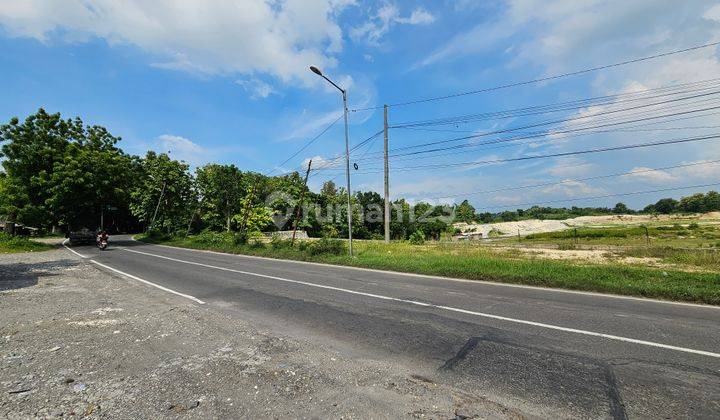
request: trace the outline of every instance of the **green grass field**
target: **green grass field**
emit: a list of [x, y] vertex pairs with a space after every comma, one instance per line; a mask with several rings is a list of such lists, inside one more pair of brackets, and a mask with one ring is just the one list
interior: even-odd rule
[[10, 236], [0, 233], [0, 253], [13, 253], [30, 252], [45, 251], [53, 248], [51, 245], [45, 244], [21, 237], [16, 237]]
[[472, 243], [462, 244], [429, 243], [424, 245], [414, 245], [404, 242], [387, 244], [377, 241], [355, 241], [355, 258], [347, 256], [343, 247], [330, 246], [326, 252], [304, 241], [292, 247], [286, 242], [239, 244], [234, 243], [230, 236], [206, 234], [184, 238], [168, 238], [152, 239], [142, 236], [137, 238], [145, 241], [175, 246], [286, 259], [300, 260], [432, 275], [599, 292], [714, 304], [720, 304], [720, 274], [709, 272], [684, 272], [679, 270], [659, 269], [618, 264], [593, 264], [574, 261], [560, 261], [521, 256], [518, 252], [493, 250]]

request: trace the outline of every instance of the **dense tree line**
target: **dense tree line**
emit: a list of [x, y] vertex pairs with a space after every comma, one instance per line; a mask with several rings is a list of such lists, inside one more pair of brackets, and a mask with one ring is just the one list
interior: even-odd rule
[[[41, 110], [22, 121], [15, 118], [0, 127], [0, 154], [3, 169], [0, 173], [0, 219], [48, 230], [58, 228], [66, 231], [84, 228], [97, 229], [102, 218], [107, 229], [116, 232], [155, 230], [168, 233], [185, 233], [206, 230], [250, 233], [290, 229], [299, 211], [299, 228], [316, 237], [347, 237], [346, 191], [327, 181], [318, 193], [308, 191], [299, 173], [273, 177], [241, 170], [233, 165], [209, 164], [199, 168], [192, 174], [188, 164], [151, 151], [143, 157], [129, 155], [116, 146], [120, 139], [103, 127], [86, 125], [80, 118], [65, 119]], [[478, 213], [467, 200], [453, 207], [409, 202], [400, 198], [391, 204], [391, 236], [395, 239], [408, 239], [411, 235], [436, 240], [444, 233], [453, 231], [452, 222], [484, 223], [530, 219], [561, 219], [589, 215], [632, 213], [622, 202], [611, 208], [557, 208], [536, 206], [512, 211]], [[384, 235], [383, 220], [384, 200], [378, 193], [358, 191], [352, 197], [354, 237], [379, 240]], [[643, 213], [663, 213], [720, 211], [720, 194], [712, 191], [705, 194], [697, 194], [677, 200], [666, 198], [644, 208]], [[298, 211], [298, 199], [304, 195], [303, 205]]]

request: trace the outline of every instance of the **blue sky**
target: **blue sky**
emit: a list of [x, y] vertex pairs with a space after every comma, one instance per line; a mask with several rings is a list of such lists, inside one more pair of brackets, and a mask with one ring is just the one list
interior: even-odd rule
[[[209, 162], [233, 163], [243, 169], [272, 174], [297, 169], [310, 157], [321, 166], [344, 150], [342, 124], [335, 124], [322, 138], [281, 168], [277, 166], [340, 115], [340, 95], [306, 68], [315, 64], [348, 90], [351, 108], [363, 108], [496, 86], [664, 52], [720, 40], [720, 6], [714, 1], [630, 0], [395, 1], [367, 2], [349, 0], [141, 1], [73, 0], [0, 2], [0, 78], [3, 84], [0, 120], [25, 116], [41, 108], [105, 126], [123, 138], [121, 147], [129, 153], [142, 154], [148, 149], [167, 152], [196, 166]], [[461, 200], [464, 193], [563, 180], [563, 184], [466, 196], [480, 209], [501, 210], [503, 206], [558, 200], [555, 205], [611, 205], [620, 200], [637, 207], [664, 196], [688, 195], [692, 190], [624, 197], [560, 202], [585, 197], [720, 182], [720, 165], [706, 164], [661, 171], [643, 170], [720, 159], [720, 151], [715, 141], [485, 166], [454, 167], [392, 172], [391, 195], [440, 202]], [[720, 77], [717, 49], [707, 49], [540, 84], [390, 109], [390, 124], [525, 107], [642, 90]], [[507, 158], [628, 144], [720, 132], [717, 114], [676, 122], [657, 122], [662, 132], [615, 132], [501, 148], [470, 148], [454, 155], [395, 158], [390, 165], [394, 168]], [[559, 116], [545, 115], [436, 127], [447, 131], [390, 130], [391, 149], [497, 129], [517, 127]], [[352, 174], [354, 188], [381, 190], [381, 137], [353, 153], [359, 169]], [[351, 112], [351, 144], [356, 144], [382, 128], [382, 111]], [[342, 167], [328, 167], [310, 178], [314, 190], [327, 178], [343, 185]], [[588, 181], [576, 179], [638, 170], [631, 176]], [[565, 117], [593, 114], [602, 108], [567, 111]]]

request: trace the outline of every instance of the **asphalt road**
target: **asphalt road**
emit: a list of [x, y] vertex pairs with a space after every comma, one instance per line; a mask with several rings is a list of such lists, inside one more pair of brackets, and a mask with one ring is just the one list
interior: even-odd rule
[[138, 287], [161, 286], [171, 293], [180, 293], [211, 310], [227, 311], [252, 320], [267, 329], [302, 338], [327, 343], [355, 357], [410, 363], [438, 380], [451, 382], [466, 389], [481, 389], [488, 397], [535, 417], [555, 418], [720, 418], [720, 307], [685, 304], [470, 281], [463, 281], [214, 253], [142, 244], [125, 237], [112, 237], [108, 251], [101, 252], [93, 246], [72, 248], [104, 270], [116, 270], [151, 284], [138, 283]]

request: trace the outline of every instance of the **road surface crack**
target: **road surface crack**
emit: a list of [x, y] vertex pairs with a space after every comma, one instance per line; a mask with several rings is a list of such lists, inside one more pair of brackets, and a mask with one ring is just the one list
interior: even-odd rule
[[454, 367], [467, 356], [468, 353], [474, 349], [483, 337], [471, 337], [465, 344], [455, 355], [455, 356], [445, 362], [438, 370], [441, 371], [448, 371], [453, 370]]

